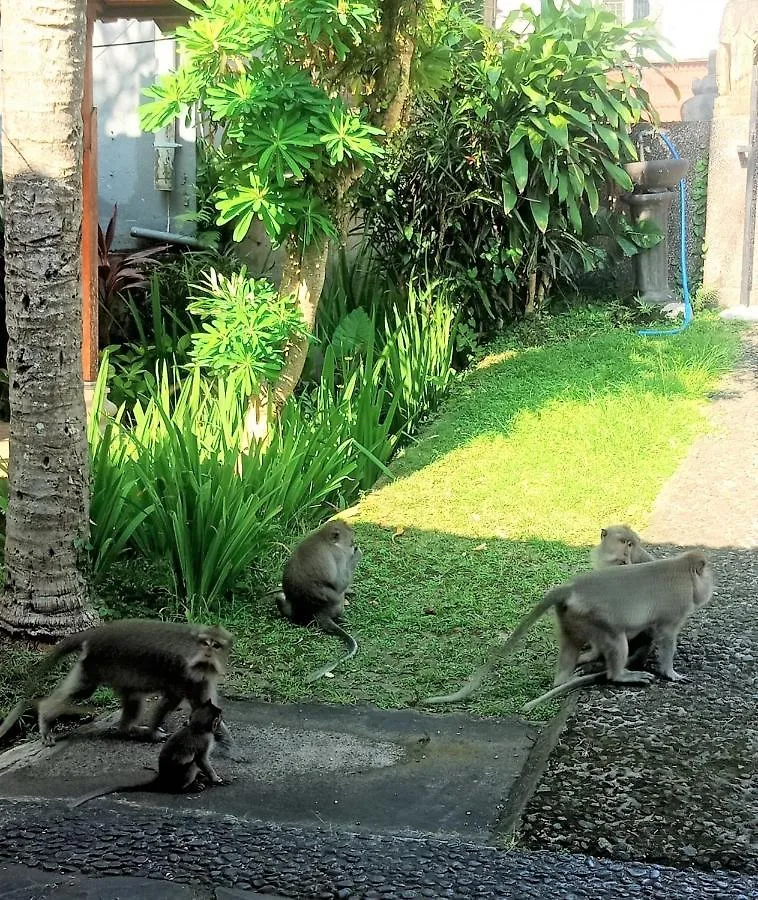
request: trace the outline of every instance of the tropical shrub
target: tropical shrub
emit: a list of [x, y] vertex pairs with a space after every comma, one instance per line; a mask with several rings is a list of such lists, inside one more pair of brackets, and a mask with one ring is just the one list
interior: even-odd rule
[[[233, 226], [233, 239], [241, 240], [257, 218], [274, 244], [284, 244], [286, 258], [280, 291], [298, 296], [309, 331], [313, 326], [323, 284], [327, 238], [339, 231], [349, 191], [380, 154], [382, 138], [398, 127], [413, 88], [432, 91], [447, 83], [452, 44], [461, 29], [459, 7], [437, 0], [414, 2], [363, 0], [206, 0], [179, 0], [192, 14], [187, 25], [176, 30], [182, 65], [146, 91], [151, 100], [141, 107], [142, 128], [155, 131], [189, 110], [196, 108], [213, 162], [212, 197], [218, 214], [216, 224]], [[270, 394], [279, 409], [298, 381], [307, 350], [307, 337], [295, 335], [288, 347], [287, 362]]]
[[[334, 342], [325, 340], [323, 374], [316, 387], [288, 400], [270, 425], [266, 440], [247, 446], [244, 401], [232, 373], [208, 379], [198, 367], [163, 366], [145, 404], [138, 400], [130, 413], [131, 428], [124, 425], [124, 407], [102, 432], [94, 425], [89, 429], [92, 452], [91, 557], [95, 577], [104, 577], [118, 555], [128, 551], [168, 568], [176, 601], [172, 614], [195, 617], [219, 606], [244, 574], [284, 532], [298, 530], [318, 522], [325, 514], [350, 504], [382, 474], [388, 474], [387, 463], [440, 400], [455, 374], [450, 367], [456, 320], [446, 294], [432, 285], [423, 290], [409, 289], [403, 310], [367, 313], [356, 307], [345, 317], [363, 316], [360, 328], [345, 322], [336, 329]], [[97, 398], [101, 401], [106, 369], [102, 367]]]
[[[612, 14], [586, 0], [568, 0], [559, 7], [551, 0], [543, 0], [539, 14], [526, 7], [511, 14], [501, 30], [469, 29], [467, 39], [455, 53], [452, 83], [445, 93], [416, 106], [411, 126], [394, 139], [377, 172], [362, 184], [361, 204], [373, 250], [402, 283], [415, 272], [432, 272], [454, 281], [469, 314], [462, 318], [474, 328], [487, 330], [536, 307], [558, 279], [570, 279], [601, 264], [608, 252], [592, 240], [606, 182], [623, 191], [633, 187], [621, 164], [637, 157], [628, 131], [643, 115], [656, 117], [640, 81], [645, 51], [663, 52], [645, 21], [622, 27]], [[661, 238], [644, 228], [634, 228], [610, 213], [610, 235], [620, 253], [628, 254]]]
[[259, 393], [261, 387], [275, 381], [284, 363], [286, 348], [289, 341], [307, 333], [295, 296], [279, 294], [269, 279], [248, 277], [246, 266], [228, 277], [212, 268], [195, 287], [188, 311], [200, 320], [202, 329], [193, 334], [190, 355], [194, 363], [211, 376], [218, 376], [230, 382], [244, 400]]

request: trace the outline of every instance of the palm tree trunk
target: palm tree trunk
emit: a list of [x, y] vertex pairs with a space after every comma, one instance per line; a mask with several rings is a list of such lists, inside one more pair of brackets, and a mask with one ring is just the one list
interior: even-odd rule
[[86, 0], [3, 0], [0, 28], [3, 50], [3, 173], [5, 197], [5, 277], [10, 407], [11, 411], [9, 485], [5, 556], [5, 590], [0, 605], [0, 629], [32, 637], [51, 638], [93, 624], [98, 618], [90, 607], [86, 574], [86, 548], [89, 532], [89, 476], [81, 357], [82, 329], [80, 274], [80, 240], [82, 213], [82, 114]]

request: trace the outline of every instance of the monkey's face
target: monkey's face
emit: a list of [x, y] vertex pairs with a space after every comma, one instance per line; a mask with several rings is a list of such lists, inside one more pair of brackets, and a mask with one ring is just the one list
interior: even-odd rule
[[609, 559], [618, 565], [633, 565], [633, 556], [635, 545], [640, 541], [635, 533], [626, 527], [616, 527], [601, 530], [601, 538]]

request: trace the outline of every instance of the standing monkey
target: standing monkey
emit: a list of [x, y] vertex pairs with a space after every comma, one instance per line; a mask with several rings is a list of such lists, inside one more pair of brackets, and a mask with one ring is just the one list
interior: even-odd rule
[[[70, 671], [49, 696], [37, 701], [40, 734], [44, 744], [50, 746], [55, 742], [51, 729], [56, 719], [71, 706], [70, 701], [87, 700], [100, 685], [111, 687], [120, 698], [123, 707], [119, 729], [127, 735], [162, 740], [166, 736], [161, 727], [166, 716], [185, 699], [194, 710], [209, 700], [216, 702], [218, 683], [225, 673], [234, 636], [222, 627], [135, 619], [110, 622], [64, 638], [32, 669], [22, 698], [0, 727], [0, 739], [28, 707], [38, 679], [52, 669], [59, 659], [77, 650], [82, 652]], [[142, 709], [143, 697], [158, 693], [162, 695], [146, 728], [137, 725]], [[232, 744], [231, 736], [223, 721], [221, 738], [228, 750]]]
[[283, 573], [281, 592], [276, 592], [276, 602], [280, 613], [294, 623], [304, 625], [314, 621], [327, 633], [341, 638], [349, 651], [338, 660], [309, 674], [306, 681], [314, 681], [329, 673], [341, 663], [353, 657], [357, 651], [357, 642], [338, 623], [344, 611], [346, 593], [350, 591], [355, 571], [363, 555], [355, 542], [353, 529], [344, 521], [337, 519], [329, 522], [300, 542], [286, 564]]
[[69, 804], [69, 808], [73, 809], [93, 799], [113, 793], [140, 792], [185, 793], [202, 791], [205, 786], [197, 777], [202, 773], [210, 783], [218, 785], [225, 783], [211, 766], [210, 757], [222, 724], [222, 710], [209, 700], [193, 710], [189, 722], [170, 737], [159, 754], [157, 775], [150, 781], [99, 789], [81, 797]]
[[614, 566], [582, 574], [564, 584], [550, 589], [532, 611], [525, 616], [505, 644], [491, 652], [488, 660], [459, 691], [453, 694], [428, 698], [425, 702], [431, 704], [455, 702], [469, 696], [492, 670], [497, 660], [511, 654], [534, 623], [551, 608], [555, 608], [558, 621], [560, 651], [558, 669], [554, 682], [555, 686], [578, 686], [597, 676], [573, 676], [582, 648], [588, 642], [604, 657], [607, 681], [629, 684], [648, 684], [656, 677], [648, 672], [636, 672], [628, 669], [628, 640], [646, 630], [653, 630], [659, 654], [659, 673], [667, 679], [677, 681], [683, 678], [672, 668], [677, 636], [683, 624], [692, 613], [710, 600], [713, 590], [712, 570], [703, 554], [697, 551], [689, 551], [676, 557], [643, 564]]
[[[654, 561], [654, 557], [643, 547], [639, 535], [627, 525], [613, 525], [601, 528], [599, 544], [592, 550], [590, 555], [593, 568], [598, 569], [619, 565], [637, 564]], [[645, 630], [630, 640], [628, 667], [638, 669], [643, 668], [652, 649], [653, 631]], [[582, 665], [596, 661], [600, 658], [597, 648], [593, 648], [579, 657], [579, 664]], [[597, 680], [602, 681], [602, 674]]]

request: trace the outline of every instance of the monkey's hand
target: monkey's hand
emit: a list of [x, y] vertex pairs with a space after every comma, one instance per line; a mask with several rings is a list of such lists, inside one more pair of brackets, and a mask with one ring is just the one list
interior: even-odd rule
[[48, 747], [53, 747], [56, 742], [54, 735], [51, 733], [47, 733], [41, 738], [43, 746]]

